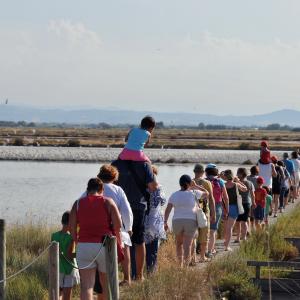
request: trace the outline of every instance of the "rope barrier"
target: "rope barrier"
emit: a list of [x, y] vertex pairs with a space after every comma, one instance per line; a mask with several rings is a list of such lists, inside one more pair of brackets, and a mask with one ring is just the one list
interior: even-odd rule
[[68, 264], [72, 266], [74, 268], [80, 270], [82, 270], [90, 268], [97, 259], [101, 252], [105, 244], [107, 237], [106, 235], [104, 239], [104, 240], [97, 254], [93, 260], [86, 266], [80, 268], [77, 266], [73, 264], [74, 263], [70, 261], [63, 253], [64, 252], [60, 252], [60, 255], [66, 260]]
[[[4, 279], [0, 280], [0, 284], [14, 278], [20, 274], [25, 271], [32, 265], [42, 256], [43, 256], [46, 251], [48, 251], [51, 246], [54, 242], [53, 240], [36, 258], [27, 265], [15, 273], [11, 275]], [[96, 256], [95, 257], [88, 265], [81, 268], [79, 268], [75, 265], [61, 252], [60, 253], [62, 256], [72, 267], [77, 269], [80, 270], [88, 269], [97, 259], [101, 252], [103, 248], [107, 238], [107, 236], [106, 236]]]
[[48, 249], [49, 251], [49, 249], [54, 242], [51, 242], [36, 258], [26, 266], [24, 267], [20, 270], [15, 273], [4, 279], [0, 280], [0, 284], [14, 278], [26, 270], [38, 260]]

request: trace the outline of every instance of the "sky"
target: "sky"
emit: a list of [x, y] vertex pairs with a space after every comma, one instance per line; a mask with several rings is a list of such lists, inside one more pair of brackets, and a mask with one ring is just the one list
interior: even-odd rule
[[300, 109], [300, 0], [253, 0], [249, 1], [233, 0], [87, 0], [25, 0], [0, 0], [0, 102], [9, 99], [9, 104], [77, 108], [90, 107], [168, 112], [187, 112], [242, 115], [258, 114], [283, 109]]

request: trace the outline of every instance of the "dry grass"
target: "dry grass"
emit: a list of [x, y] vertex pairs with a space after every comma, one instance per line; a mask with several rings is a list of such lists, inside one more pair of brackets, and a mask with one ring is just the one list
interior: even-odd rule
[[[257, 232], [250, 237], [247, 241], [241, 244], [240, 248], [236, 251], [213, 261], [208, 267], [208, 271], [209, 281], [218, 295], [235, 299], [260, 299], [260, 292], [252, 283], [251, 278], [255, 277], [254, 268], [247, 267], [246, 260], [260, 260], [264, 261], [271, 260], [287, 260], [295, 258], [299, 255], [298, 250], [293, 246], [284, 240], [285, 237], [294, 236], [300, 236], [300, 206], [298, 205], [290, 214], [280, 217], [276, 223], [269, 228], [268, 232]], [[287, 276], [289, 272], [285, 269], [271, 269], [271, 275], [273, 278]], [[262, 277], [270, 275], [266, 269], [262, 268]]]
[[[150, 147], [160, 148], [162, 145], [166, 148], [184, 148], [207, 149], [258, 149], [260, 139], [268, 139], [272, 149], [285, 150], [294, 149], [298, 147], [300, 139], [300, 132], [282, 131], [244, 130], [218, 130], [176, 129], [155, 129], [153, 135], [151, 142]], [[38, 142], [41, 146], [67, 146], [69, 139], [78, 139], [81, 146], [94, 147], [105, 147], [108, 145], [112, 147], [120, 147], [124, 145], [124, 139], [129, 129], [122, 128], [102, 129], [90, 129], [82, 128], [70, 129], [48, 128], [0, 128], [0, 144], [13, 144], [16, 138], [23, 138], [25, 145], [31, 145]]]
[[206, 273], [202, 270], [198, 268], [179, 268], [176, 259], [176, 255], [174, 238], [171, 234], [167, 241], [161, 245], [159, 252], [158, 265], [158, 269], [157, 273], [146, 278], [143, 283], [134, 283], [131, 287], [121, 290], [121, 299], [128, 300], [146, 300], [187, 299], [213, 299], [212, 291], [209, 286], [207, 279]]

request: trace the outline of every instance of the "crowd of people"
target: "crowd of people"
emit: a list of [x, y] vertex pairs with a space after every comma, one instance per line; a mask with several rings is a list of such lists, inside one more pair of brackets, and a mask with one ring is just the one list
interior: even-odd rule
[[[148, 116], [143, 119], [139, 128], [132, 129], [126, 138], [127, 144], [116, 161], [102, 166], [97, 176], [89, 180], [85, 191], [74, 203], [70, 212], [65, 212], [62, 217], [62, 230], [52, 235], [52, 240], [60, 242], [60, 283], [62, 299], [71, 299], [72, 287], [80, 281], [81, 299], [88, 300], [93, 299], [93, 292], [98, 293], [98, 299], [106, 299], [106, 262], [104, 249], [106, 236], [116, 236], [118, 243], [118, 257], [123, 273], [123, 280], [119, 285], [130, 285], [132, 280], [144, 281], [144, 272], [152, 273], [157, 271], [157, 258], [160, 244], [167, 239], [167, 232], [172, 231], [175, 237], [178, 264], [183, 267], [193, 266], [198, 262], [206, 262], [213, 258], [217, 251], [216, 246], [217, 233], [222, 222], [223, 226], [224, 251], [232, 251], [231, 242], [238, 243], [245, 240], [254, 230], [264, 230], [271, 215], [276, 218], [283, 211], [290, 201], [294, 202], [299, 195], [300, 163], [298, 152], [284, 153], [281, 160], [270, 152], [266, 141], [262, 141], [260, 158], [257, 164], [251, 167], [250, 172], [244, 167], [238, 168], [236, 175], [229, 169], [220, 171], [216, 164], [210, 163], [205, 166], [199, 163], [193, 167], [193, 177], [185, 174], [179, 178], [179, 188], [167, 199], [157, 177], [158, 169], [142, 151], [147, 143], [155, 126], [155, 120]], [[233, 227], [236, 226], [236, 240], [232, 240]], [[200, 222], [198, 215], [202, 218]]]

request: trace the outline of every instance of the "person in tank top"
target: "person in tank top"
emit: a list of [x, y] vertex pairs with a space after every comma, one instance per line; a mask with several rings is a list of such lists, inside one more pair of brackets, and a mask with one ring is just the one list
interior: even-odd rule
[[86, 300], [93, 300], [93, 291], [95, 280], [96, 267], [98, 269], [100, 281], [103, 288], [104, 300], [107, 294], [106, 287], [106, 266], [105, 251], [103, 243], [106, 235], [115, 235], [121, 245], [121, 239], [120, 232], [122, 223], [119, 211], [115, 203], [112, 199], [103, 196], [103, 182], [98, 178], [93, 178], [89, 180], [87, 187], [87, 196], [76, 201], [73, 204], [70, 217], [70, 229], [72, 237], [76, 245], [76, 258], [80, 273], [81, 285], [80, 298]]

